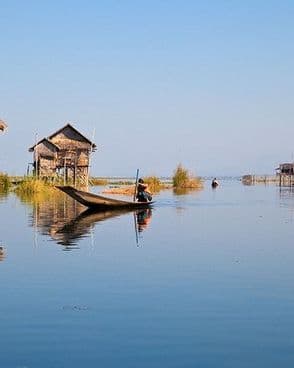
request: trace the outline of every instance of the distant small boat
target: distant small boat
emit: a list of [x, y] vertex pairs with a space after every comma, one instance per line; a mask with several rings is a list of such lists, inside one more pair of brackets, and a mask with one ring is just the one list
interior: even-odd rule
[[7, 128], [7, 127], [6, 123], [2, 120], [0, 120], [0, 131], [2, 131], [2, 132], [6, 130]]
[[92, 208], [96, 210], [101, 210], [127, 208], [131, 209], [134, 208], [146, 208], [150, 206], [153, 202], [135, 202], [120, 200], [109, 198], [84, 191], [78, 190], [71, 186], [56, 186], [56, 187], [80, 203], [84, 205], [89, 208]]

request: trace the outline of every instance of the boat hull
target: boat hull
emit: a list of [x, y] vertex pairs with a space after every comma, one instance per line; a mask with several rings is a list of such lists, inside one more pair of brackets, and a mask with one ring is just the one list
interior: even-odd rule
[[89, 208], [97, 210], [118, 209], [127, 208], [131, 209], [142, 208], [146, 208], [150, 206], [153, 202], [135, 202], [119, 200], [98, 195], [89, 192], [78, 190], [71, 186], [55, 186], [57, 188], [65, 193], [80, 203]]

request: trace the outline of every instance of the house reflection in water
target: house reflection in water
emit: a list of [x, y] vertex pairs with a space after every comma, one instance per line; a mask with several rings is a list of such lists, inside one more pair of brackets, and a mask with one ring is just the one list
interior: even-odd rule
[[52, 239], [56, 240], [58, 244], [67, 245], [64, 244], [62, 236], [59, 235], [59, 231], [69, 222], [73, 220], [82, 213], [85, 209], [85, 207], [70, 198], [68, 198], [63, 194], [60, 196], [54, 196], [49, 200], [45, 200], [34, 203], [33, 211], [32, 216], [32, 221], [31, 225], [38, 230], [41, 234], [45, 235], [49, 235]]

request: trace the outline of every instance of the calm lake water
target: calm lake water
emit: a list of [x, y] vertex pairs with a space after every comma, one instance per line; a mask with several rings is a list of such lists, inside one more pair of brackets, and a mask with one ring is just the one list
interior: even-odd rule
[[[152, 211], [140, 212], [90, 214], [64, 196], [30, 201], [12, 195], [0, 197], [1, 224], [0, 245], [4, 248], [0, 252], [1, 299], [0, 306], [0, 367], [11, 368], [124, 367], [128, 368], [211, 367], [294, 367], [294, 190], [273, 186], [244, 186], [237, 180], [227, 180], [213, 191], [208, 182], [203, 191], [178, 196], [168, 189], [155, 197], [156, 203]], [[90, 190], [98, 193], [99, 187]]]

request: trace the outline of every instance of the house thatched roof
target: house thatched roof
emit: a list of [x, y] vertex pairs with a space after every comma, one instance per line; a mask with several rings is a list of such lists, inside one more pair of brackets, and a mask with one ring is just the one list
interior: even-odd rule
[[85, 141], [89, 143], [92, 147], [94, 150], [97, 146], [92, 141], [87, 138], [82, 134], [75, 128], [72, 125], [68, 123], [63, 127], [61, 128], [57, 131], [49, 136], [48, 139], [50, 140], [63, 131], [68, 128], [75, 132], [76, 133]]
[[33, 152], [35, 148], [35, 147], [44, 142], [45, 143], [49, 144], [51, 146], [57, 151], [61, 150], [60, 149], [59, 147], [48, 139], [46, 138], [44, 138], [41, 140], [33, 146], [29, 148], [29, 152]]
[[7, 124], [2, 120], [0, 120], [0, 131], [4, 131], [7, 127]]

